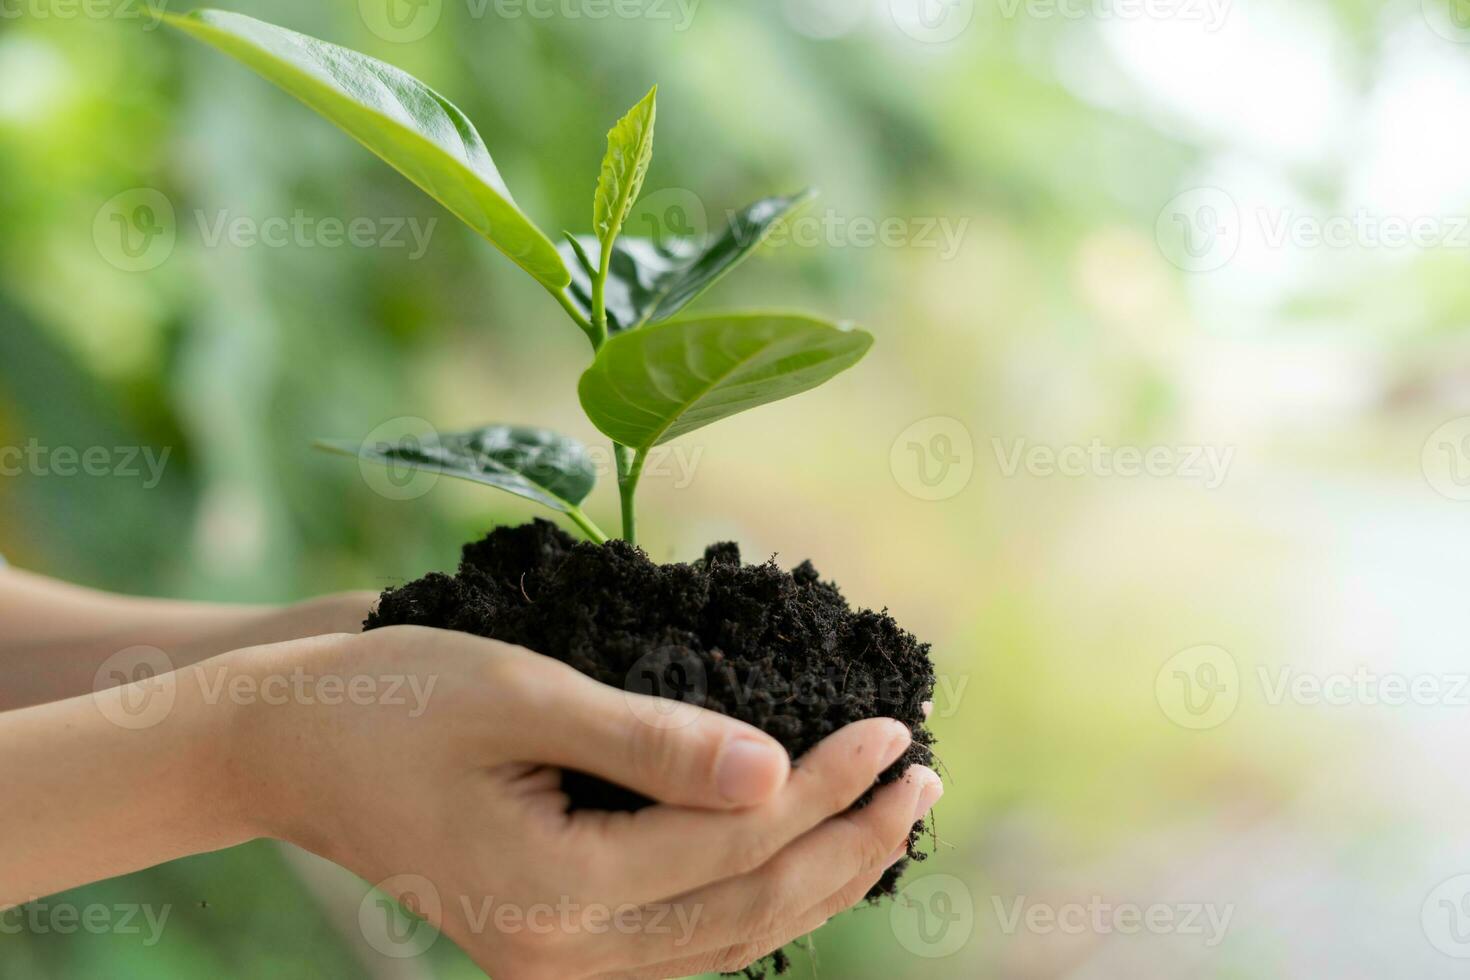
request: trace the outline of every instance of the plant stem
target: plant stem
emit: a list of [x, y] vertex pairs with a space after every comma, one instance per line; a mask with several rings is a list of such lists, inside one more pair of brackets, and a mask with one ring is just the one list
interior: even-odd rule
[[641, 450], [635, 453], [631, 448], [614, 443], [618, 472], [618, 479], [623, 527], [623, 539], [631, 544], [636, 544], [636, 515], [634, 501], [634, 496], [646, 459], [647, 452]]
[[601, 544], [607, 542], [608, 536], [578, 507], [573, 507], [567, 511], [567, 516], [583, 530], [594, 543]]
[[613, 240], [610, 236], [602, 245], [600, 256], [598, 273], [592, 284], [592, 329], [597, 333], [593, 341], [594, 350], [598, 350], [608, 336], [605, 303], [605, 286], [610, 264]]

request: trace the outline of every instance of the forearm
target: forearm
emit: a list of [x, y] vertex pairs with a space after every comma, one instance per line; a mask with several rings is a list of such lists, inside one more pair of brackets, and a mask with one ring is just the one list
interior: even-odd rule
[[237, 805], [236, 785], [243, 758], [237, 737], [238, 709], [225, 699], [210, 703], [199, 671], [186, 670], [79, 697], [0, 714], [0, 783], [5, 800], [0, 809], [0, 909], [78, 885], [144, 868], [175, 858], [234, 845], [256, 836]]
[[119, 597], [78, 588], [11, 569], [0, 570], [0, 712], [72, 697], [92, 691], [113, 656], [133, 648], [148, 647], [160, 651], [172, 669], [183, 668], [227, 651], [315, 635], [359, 631], [374, 598], [371, 593], [343, 593], [287, 607], [235, 606]]
[[0, 636], [0, 646], [17, 647], [62, 642], [106, 633], [139, 635], [138, 642], [146, 642], [150, 635], [169, 643], [169, 638], [204, 630], [229, 628], [269, 611], [268, 607], [245, 606], [122, 596], [85, 588], [8, 567], [0, 567], [0, 624], [5, 624]]

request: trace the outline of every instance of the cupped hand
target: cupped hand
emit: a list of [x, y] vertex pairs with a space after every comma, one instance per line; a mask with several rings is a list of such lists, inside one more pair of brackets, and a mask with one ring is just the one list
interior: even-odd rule
[[[352, 870], [415, 908], [497, 980], [683, 976], [710, 970], [735, 971], [790, 942], [861, 899], [905, 850], [908, 832], [943, 792], [936, 774], [915, 766], [858, 812], [847, 810], [908, 747], [912, 736], [898, 721], [871, 718], [830, 736], [793, 767], [781, 745], [743, 722], [686, 705], [670, 716], [655, 699], [606, 687], [551, 659], [492, 640], [417, 627], [393, 627], [355, 636], [332, 636], [241, 651], [212, 662], [256, 677], [303, 673], [359, 696], [326, 699], [306, 694], [241, 711], [233, 770], [241, 812], [255, 834], [289, 840]], [[659, 803], [634, 813], [569, 812], [560, 785], [563, 767], [588, 772], [642, 793]]]

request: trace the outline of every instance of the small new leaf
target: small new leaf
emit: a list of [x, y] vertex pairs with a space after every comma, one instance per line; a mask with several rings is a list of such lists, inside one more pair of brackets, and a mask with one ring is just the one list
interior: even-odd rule
[[[723, 227], [706, 241], [676, 238], [655, 239], [627, 236], [618, 238], [612, 248], [605, 287], [605, 309], [609, 333], [615, 334], [671, 318], [686, 307], [750, 255], [778, 223], [815, 196], [815, 191], [807, 190], [793, 195], [765, 198], [731, 214]], [[586, 259], [589, 254], [596, 255], [600, 242], [593, 236], [569, 237], [558, 246], [572, 278], [568, 295], [583, 316], [593, 315], [593, 286], [597, 273], [596, 264]]]
[[656, 113], [656, 85], [608, 132], [606, 153], [602, 162], [594, 203], [594, 229], [605, 251], [617, 237], [640, 192], [651, 160]]
[[855, 364], [871, 348], [872, 335], [799, 314], [748, 313], [669, 321], [609, 338], [579, 382], [579, 397], [586, 413], [597, 428], [618, 443], [641, 452], [729, 416], [809, 390]]

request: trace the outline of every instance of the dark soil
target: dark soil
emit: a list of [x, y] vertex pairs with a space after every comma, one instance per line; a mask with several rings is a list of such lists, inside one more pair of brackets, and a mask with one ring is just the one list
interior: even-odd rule
[[[457, 575], [433, 574], [386, 592], [365, 626], [418, 625], [452, 629], [517, 644], [558, 659], [609, 685], [698, 704], [745, 721], [778, 739], [796, 760], [823, 738], [847, 724], [869, 717], [892, 717], [910, 726], [916, 738], [905, 756], [880, 776], [879, 786], [897, 780], [911, 763], [932, 764], [933, 737], [925, 726], [921, 704], [932, 697], [935, 679], [928, 649], [885, 613], [851, 609], [834, 583], [823, 582], [809, 561], [786, 573], [772, 561], [747, 566], [734, 543], [712, 545], [695, 563], [657, 565], [638, 549], [616, 540], [603, 545], [575, 541], [549, 521], [498, 529], [465, 548]], [[649, 804], [647, 798], [584, 773], [566, 772], [562, 783], [574, 809], [632, 810]], [[870, 901], [893, 894], [908, 860], [897, 863], [868, 895]], [[909, 857], [921, 861], [921, 822], [910, 832]], [[784, 973], [787, 959], [779, 953], [770, 965]]]

